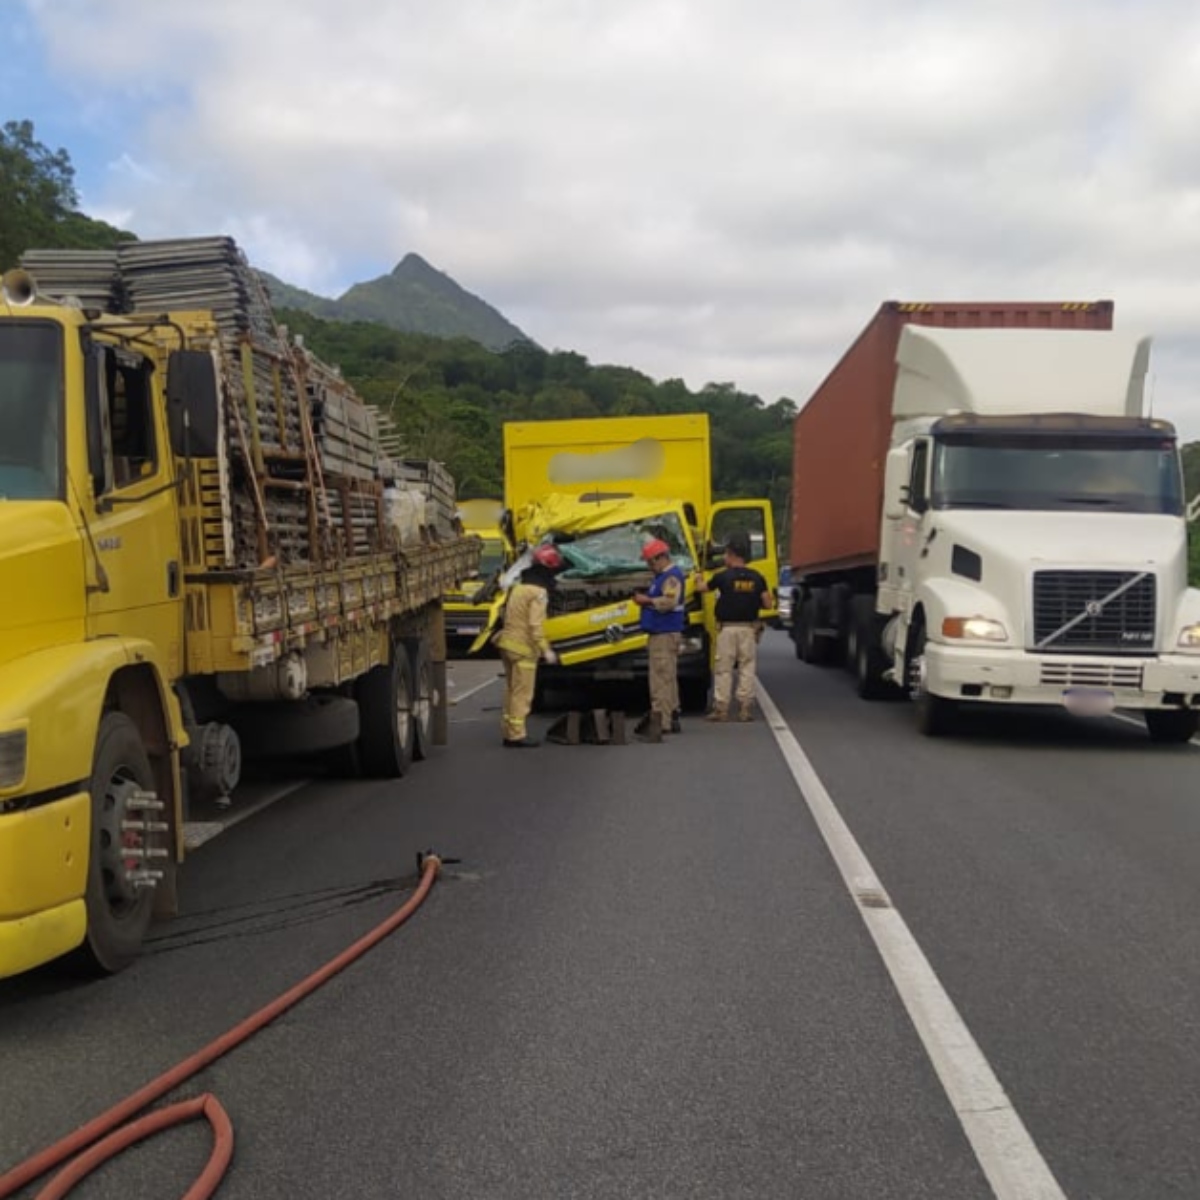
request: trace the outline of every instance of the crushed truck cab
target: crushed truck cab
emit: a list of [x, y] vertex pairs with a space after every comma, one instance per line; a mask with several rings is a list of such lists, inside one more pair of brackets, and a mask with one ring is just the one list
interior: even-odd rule
[[[661, 417], [632, 417], [509, 423], [504, 426], [506, 532], [516, 563], [507, 576], [510, 582], [519, 571], [521, 553], [542, 542], [554, 542], [567, 564], [550, 596], [546, 632], [559, 664], [539, 669], [539, 691], [597, 683], [642, 681], [648, 676], [647, 639], [633, 595], [651, 580], [640, 550], [650, 539], [662, 539], [687, 578], [685, 601], [687, 620], [679, 657], [680, 702], [686, 711], [702, 711], [707, 702], [715, 650], [714, 595], [696, 592], [692, 574], [719, 566], [724, 543], [735, 530], [749, 535], [753, 562], [774, 591], [778, 576], [772, 508], [766, 499], [713, 501], [711, 447], [707, 413]], [[472, 648], [482, 647], [499, 616], [502, 599], [495, 604], [491, 626]], [[764, 622], [776, 614], [763, 612]]]

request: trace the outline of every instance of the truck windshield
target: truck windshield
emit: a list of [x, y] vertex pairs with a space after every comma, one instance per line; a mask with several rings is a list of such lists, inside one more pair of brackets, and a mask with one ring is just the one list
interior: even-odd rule
[[589, 578], [646, 572], [647, 566], [641, 555], [642, 546], [650, 539], [662, 539], [670, 548], [673, 562], [687, 572], [694, 568], [694, 560], [680, 517], [672, 512], [585, 533], [571, 540], [561, 536], [554, 539], [568, 566], [561, 574], [561, 578]]
[[935, 509], [981, 508], [1051, 511], [1108, 511], [1178, 515], [1183, 513], [1182, 479], [1174, 440], [1159, 438], [1078, 438], [1050, 440], [1042, 436], [936, 440], [931, 485], [931, 502]]
[[55, 323], [24, 320], [0, 322], [0, 501], [61, 499], [62, 490], [61, 411], [63, 399], [61, 331]]
[[495, 572], [503, 567], [504, 561], [504, 545], [501, 539], [495, 538], [484, 538], [478, 573], [481, 577], [490, 578]]

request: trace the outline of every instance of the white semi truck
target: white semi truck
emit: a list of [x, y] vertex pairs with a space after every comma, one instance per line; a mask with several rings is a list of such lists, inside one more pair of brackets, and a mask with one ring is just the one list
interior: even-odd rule
[[[968, 704], [1049, 705], [1087, 716], [1139, 709], [1154, 742], [1189, 741], [1200, 719], [1200, 591], [1187, 586], [1188, 526], [1180, 458], [1172, 424], [1145, 415], [1144, 389], [1151, 341], [1102, 329], [920, 327], [906, 324], [896, 342], [887, 449], [875, 462], [877, 546], [869, 561], [792, 562], [798, 588], [797, 653], [812, 662], [844, 660], [855, 673], [860, 696], [873, 699], [901, 689], [911, 697], [923, 734], [945, 734]], [[803, 411], [796, 423], [796, 470], [833, 452], [828, 432], [842, 423], [806, 419]], [[793, 508], [793, 521], [822, 521], [822, 508]], [[837, 494], [826, 494], [826, 512], [844, 502]]]

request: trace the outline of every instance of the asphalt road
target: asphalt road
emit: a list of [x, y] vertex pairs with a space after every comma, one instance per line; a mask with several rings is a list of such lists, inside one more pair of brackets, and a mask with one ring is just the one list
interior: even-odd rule
[[[205, 844], [186, 864], [183, 918], [159, 931], [150, 951], [131, 971], [98, 985], [69, 985], [50, 970], [0, 984], [0, 1169], [13, 1164], [113, 1103], [269, 1000], [384, 917], [412, 891], [417, 849], [457, 856], [418, 915], [357, 965], [180, 1091], [215, 1091], [233, 1117], [239, 1143], [221, 1198], [254, 1197], [783, 1197], [975, 1200], [993, 1194], [908, 1014], [767, 724], [714, 727], [694, 719], [663, 745], [548, 747], [517, 755], [500, 748], [495, 682], [465, 697], [452, 712], [452, 746], [396, 784], [311, 783]], [[1152, 747], [1133, 725], [1023, 716], [976, 722], [956, 741], [921, 740], [904, 705], [859, 702], [846, 675], [799, 666], [781, 634], [764, 639], [762, 678], [1058, 1181], [1071, 1200], [1159, 1200], [1200, 1195], [1200, 939], [1194, 918], [1200, 877], [1200, 759], [1195, 748]], [[181, 1194], [207, 1152], [207, 1132], [193, 1126], [127, 1153], [79, 1194], [124, 1199]]]

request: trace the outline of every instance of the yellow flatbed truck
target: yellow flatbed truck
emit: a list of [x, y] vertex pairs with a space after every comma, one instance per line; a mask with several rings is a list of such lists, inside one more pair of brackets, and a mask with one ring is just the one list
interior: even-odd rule
[[351, 773], [396, 778], [447, 735], [441, 595], [477, 567], [477, 538], [402, 547], [383, 516], [381, 462], [370, 436], [370, 414], [337, 375], [274, 325], [265, 296], [230, 310], [217, 285], [210, 308], [168, 309], [175, 294], [194, 298], [197, 263], [252, 290], [248, 266], [218, 238], [139, 245], [127, 274], [156, 308], [115, 312], [45, 297], [26, 271], [5, 274], [0, 311], [0, 978], [69, 954], [99, 973], [118, 971], [136, 958], [153, 916], [173, 914], [189, 803], [234, 803], [243, 757], [327, 753]]
[[546, 629], [559, 665], [538, 670], [539, 701], [547, 689], [593, 683], [644, 681], [648, 675], [647, 636], [639, 630], [640, 610], [631, 598], [635, 590], [646, 586], [651, 576], [641, 558], [641, 547], [651, 538], [663, 539], [688, 577], [686, 603], [688, 618], [679, 661], [680, 701], [685, 712], [703, 711], [707, 703], [715, 649], [714, 594], [695, 592], [691, 577], [693, 570], [710, 571], [722, 564], [723, 545], [733, 531], [743, 531], [750, 537], [753, 565], [775, 589], [778, 573], [772, 506], [767, 499], [712, 500], [712, 451], [707, 413], [505, 423], [504, 430], [505, 503], [504, 530], [518, 569], [524, 552], [543, 541], [553, 541], [568, 562], [551, 596]]

